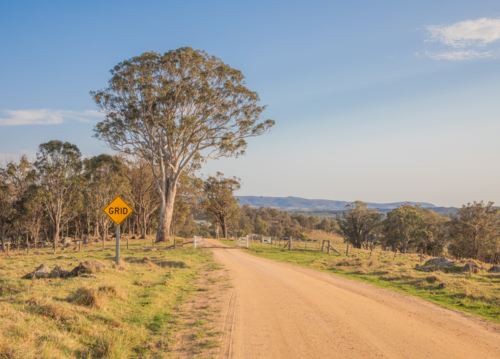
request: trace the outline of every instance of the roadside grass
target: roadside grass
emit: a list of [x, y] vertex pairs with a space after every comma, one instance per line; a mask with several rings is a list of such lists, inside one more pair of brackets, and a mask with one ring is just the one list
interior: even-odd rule
[[[201, 268], [218, 268], [210, 251], [188, 248], [173, 250], [151, 250], [151, 239], [130, 241], [129, 250], [122, 244], [120, 265], [115, 265], [115, 242], [107, 242], [104, 251], [101, 243], [83, 246], [80, 253], [76, 247], [58, 251], [54, 254], [52, 249], [32, 249], [31, 253], [11, 251], [8, 255], [0, 255], [0, 358], [163, 358], [172, 357], [170, 350], [176, 342], [177, 333], [185, 329], [185, 325], [175, 311], [199, 289], [195, 284]], [[45, 279], [25, 280], [19, 279], [45, 262], [51, 269], [58, 265], [69, 271], [84, 261], [98, 261], [106, 265], [107, 269], [89, 275], [65, 279]], [[201, 347], [214, 347], [208, 342]]]
[[[454, 309], [495, 322], [500, 324], [500, 274], [483, 271], [473, 274], [470, 278], [468, 272], [462, 272], [458, 266], [432, 272], [422, 272], [415, 269], [415, 265], [420, 265], [432, 257], [426, 258], [421, 263], [418, 254], [396, 255], [392, 252], [385, 252], [378, 249], [373, 251], [349, 248], [349, 257], [345, 257], [346, 251], [346, 244], [332, 244], [342, 255], [337, 254], [333, 251], [329, 254], [318, 250], [318, 243], [308, 246], [308, 250], [304, 250], [304, 242], [294, 244], [292, 252], [273, 245], [250, 242], [250, 249], [246, 252], [257, 256], [338, 275], [347, 278], [370, 283], [379, 287], [422, 298], [447, 308]], [[488, 269], [490, 265], [476, 261], [475, 262]], [[235, 245], [236, 241], [221, 241], [227, 244]]]

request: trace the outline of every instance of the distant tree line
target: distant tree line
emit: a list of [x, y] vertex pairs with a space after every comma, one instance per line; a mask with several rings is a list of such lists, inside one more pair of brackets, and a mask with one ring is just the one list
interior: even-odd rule
[[[119, 194], [135, 211], [122, 225], [122, 232], [144, 238], [149, 234], [153, 234], [158, 226], [160, 201], [150, 166], [141, 158], [129, 156], [112, 156], [105, 154], [84, 159], [76, 145], [60, 141], [50, 141], [40, 145], [35, 162], [24, 156], [18, 161], [9, 161], [0, 168], [0, 240], [3, 249], [6, 241], [16, 244], [50, 242], [55, 249], [65, 235], [80, 239], [84, 236], [100, 237], [102, 241], [114, 233], [114, 226], [102, 210]], [[171, 232], [186, 235], [198, 234], [199, 226], [194, 223], [191, 211], [201, 208], [199, 197], [203, 184], [202, 180], [187, 172], [178, 181]]]
[[385, 218], [374, 209], [368, 209], [366, 204], [359, 200], [347, 206], [342, 219], [339, 223], [339, 234], [349, 243], [358, 248], [368, 248], [378, 244], [386, 249], [403, 253], [412, 252], [419, 252], [436, 256], [442, 254], [447, 250], [449, 254], [459, 258], [472, 258], [485, 261], [498, 262], [500, 254], [500, 211], [491, 203], [475, 202], [462, 206], [452, 218], [442, 216], [428, 209], [408, 204], [404, 204], [386, 213]]
[[[348, 204], [342, 214], [331, 220], [265, 207], [240, 206], [233, 193], [241, 187], [238, 177], [226, 178], [222, 173], [203, 179], [196, 176], [194, 170], [185, 172], [178, 181], [169, 235], [188, 237], [196, 235], [228, 238], [250, 234], [307, 239], [314, 229], [341, 236], [356, 248], [371, 248], [375, 246], [401, 253], [420, 252], [436, 256], [446, 252], [458, 258], [473, 258], [497, 263], [500, 258], [500, 212], [492, 203], [475, 202], [462, 206], [452, 218], [442, 216], [428, 209], [408, 204], [404, 204], [384, 214], [359, 201]], [[114, 226], [102, 209], [120, 194], [135, 212], [122, 224], [122, 232], [141, 238], [156, 233], [161, 217], [161, 205], [151, 164], [136, 156], [113, 156], [105, 154], [84, 159], [76, 145], [60, 141], [50, 141], [40, 145], [35, 162], [24, 156], [18, 161], [10, 161], [0, 168], [0, 240], [3, 249], [6, 241], [19, 245], [49, 243], [56, 248], [63, 237], [84, 238], [84, 236], [98, 238], [103, 242], [114, 234]]]

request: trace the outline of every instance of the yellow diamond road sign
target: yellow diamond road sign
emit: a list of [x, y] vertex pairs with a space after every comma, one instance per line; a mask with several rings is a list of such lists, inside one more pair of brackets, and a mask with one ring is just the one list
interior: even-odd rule
[[119, 195], [103, 210], [113, 221], [116, 225], [120, 225], [133, 211], [123, 200]]

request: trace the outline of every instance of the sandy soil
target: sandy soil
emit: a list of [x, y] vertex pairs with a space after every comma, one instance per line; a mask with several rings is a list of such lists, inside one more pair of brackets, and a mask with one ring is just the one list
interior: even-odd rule
[[[419, 299], [405, 296], [367, 284], [349, 280], [332, 275], [252, 256], [239, 249], [221, 249], [213, 249], [217, 261], [224, 265], [234, 286], [223, 294], [221, 317], [218, 326], [225, 331], [220, 357], [225, 358], [365, 358], [500, 358], [500, 326], [467, 316], [459, 312], [445, 309]], [[216, 240], [206, 240], [209, 246], [225, 246]]]

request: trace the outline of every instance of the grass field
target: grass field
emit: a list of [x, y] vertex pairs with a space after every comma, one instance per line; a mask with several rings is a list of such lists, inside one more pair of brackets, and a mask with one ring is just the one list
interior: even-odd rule
[[[251, 242], [249, 253], [257, 256], [317, 270], [373, 284], [379, 287], [390, 289], [408, 295], [416, 296], [430, 301], [445, 307], [462, 311], [500, 324], [500, 274], [489, 273], [485, 271], [480, 271], [470, 277], [468, 272], [463, 273], [456, 267], [452, 267], [446, 272], [441, 270], [429, 273], [416, 270], [415, 266], [421, 264], [418, 255], [414, 254], [402, 255], [398, 254], [395, 258], [393, 252], [384, 252], [379, 249], [374, 250], [370, 255], [370, 251], [350, 248], [349, 257], [345, 257], [346, 244], [332, 244], [341, 254], [321, 252], [317, 250], [319, 243], [309, 244], [308, 250], [304, 250], [304, 242], [294, 244], [292, 251], [284, 250], [273, 245]], [[227, 244], [234, 245], [235, 241], [223, 241]], [[488, 264], [481, 264], [488, 269]]]
[[[195, 250], [190, 248], [173, 250], [151, 250], [151, 240], [141, 241], [131, 241], [130, 250], [122, 249], [120, 266], [115, 265], [114, 242], [108, 242], [104, 251], [99, 244], [82, 248], [81, 253], [72, 248], [53, 254], [52, 250], [32, 250], [30, 254], [12, 251], [0, 258], [0, 358], [132, 358], [205, 357], [210, 354], [210, 350], [218, 346], [217, 334], [211, 322], [211, 309], [207, 305], [201, 312], [193, 309], [181, 311], [183, 304], [195, 293], [209, 291], [207, 287], [199, 287], [200, 277], [208, 287], [211, 283], [211, 275], [220, 269], [209, 250]], [[42, 279], [28, 280], [20, 278], [45, 262], [52, 270], [56, 265], [71, 270], [82, 261], [100, 261], [108, 268], [86, 277], [76, 277], [65, 279]], [[190, 330], [192, 334], [188, 346], [178, 342], [183, 330]]]

